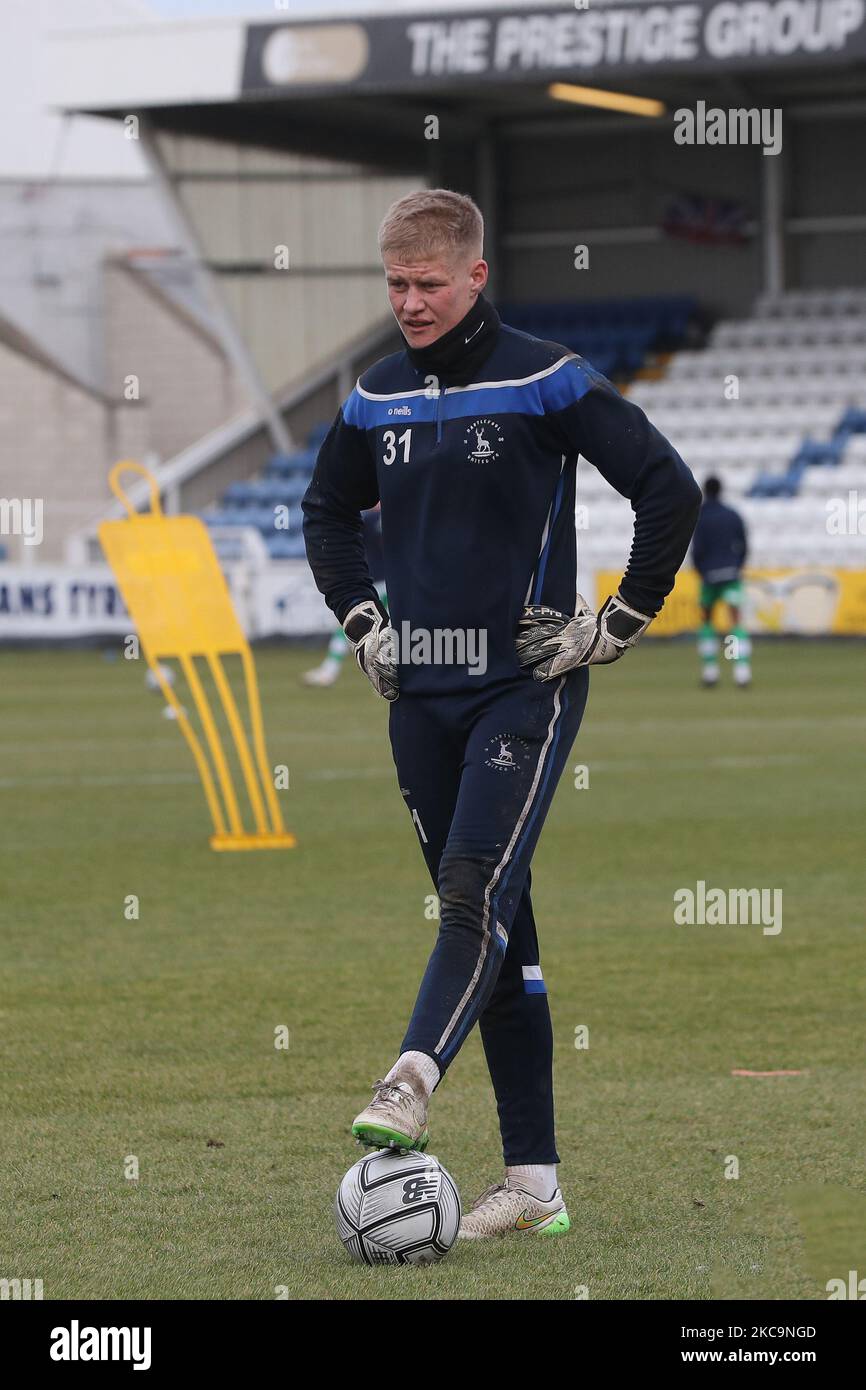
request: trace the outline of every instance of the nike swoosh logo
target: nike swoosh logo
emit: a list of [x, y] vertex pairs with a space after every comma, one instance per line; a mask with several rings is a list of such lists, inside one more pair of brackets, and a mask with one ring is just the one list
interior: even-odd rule
[[478, 328], [474, 331], [472, 335], [464, 339], [464, 344], [468, 344], [481, 330], [484, 326], [484, 321], [482, 321]]
[[530, 1229], [538, 1225], [542, 1222], [548, 1219], [549, 1214], [543, 1214], [535, 1218], [528, 1218], [525, 1211], [517, 1218], [515, 1225], [515, 1229], [519, 1230]]

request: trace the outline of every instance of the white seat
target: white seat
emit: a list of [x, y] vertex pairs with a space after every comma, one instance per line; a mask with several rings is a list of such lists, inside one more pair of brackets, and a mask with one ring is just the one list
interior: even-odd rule
[[[686, 350], [673, 354], [662, 379], [635, 382], [628, 395], [671, 441], [702, 482], [711, 472], [721, 479], [725, 496], [742, 512], [749, 532], [751, 563], [759, 568], [864, 566], [866, 538], [859, 535], [832, 536], [827, 530], [828, 504], [852, 491], [866, 496], [866, 432], [849, 438], [839, 465], [812, 465], [804, 471], [796, 497], [752, 497], [748, 495], [758, 476], [783, 478], [804, 440], [829, 441], [849, 406], [866, 409], [866, 289], [797, 291], [758, 300], [752, 318], [718, 323], [703, 351]], [[590, 508], [590, 531], [578, 534], [583, 553], [600, 566], [622, 552], [623, 538], [631, 534], [630, 519], [606, 484], [586, 483], [582, 472], [577, 501], [597, 498]], [[738, 378], [738, 400], [725, 399], [725, 385], [731, 376]]]

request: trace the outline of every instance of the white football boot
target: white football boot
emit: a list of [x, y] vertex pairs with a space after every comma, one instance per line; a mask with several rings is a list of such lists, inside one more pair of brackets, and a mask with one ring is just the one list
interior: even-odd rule
[[319, 688], [332, 686], [336, 681], [340, 673], [341, 667], [341, 661], [327, 655], [319, 666], [303, 673], [301, 677], [302, 682], [306, 685]]
[[748, 687], [751, 683], [752, 677], [751, 667], [749, 663], [742, 661], [734, 662], [734, 670], [733, 672], [735, 685], [742, 688]]
[[428, 1141], [426, 1097], [404, 1080], [387, 1081], [379, 1080], [373, 1085], [374, 1099], [355, 1119], [352, 1125], [352, 1133], [361, 1143], [373, 1148], [388, 1148], [407, 1151], [416, 1150], [420, 1152], [426, 1149]]
[[461, 1221], [457, 1237], [468, 1240], [491, 1238], [514, 1233], [534, 1232], [546, 1234], [563, 1234], [569, 1230], [570, 1223], [561, 1191], [558, 1186], [549, 1200], [542, 1200], [519, 1186], [519, 1178], [507, 1175], [503, 1183], [491, 1186], [478, 1197]]

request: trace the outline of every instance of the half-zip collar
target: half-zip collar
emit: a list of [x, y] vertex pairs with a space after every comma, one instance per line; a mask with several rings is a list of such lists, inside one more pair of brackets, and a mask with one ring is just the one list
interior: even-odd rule
[[440, 392], [446, 385], [467, 385], [475, 378], [476, 372], [492, 351], [499, 333], [500, 320], [494, 306], [480, 293], [469, 311], [459, 323], [432, 343], [422, 348], [413, 348], [402, 334], [409, 359], [414, 368], [426, 377], [436, 377]]

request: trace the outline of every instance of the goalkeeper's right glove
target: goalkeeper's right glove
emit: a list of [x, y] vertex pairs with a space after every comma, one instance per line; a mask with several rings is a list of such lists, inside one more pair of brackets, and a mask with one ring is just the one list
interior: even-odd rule
[[347, 614], [343, 624], [343, 629], [360, 668], [368, 678], [377, 694], [391, 703], [398, 698], [397, 667], [394, 629], [373, 601], [367, 600], [358, 604]]
[[526, 605], [518, 625], [516, 647], [519, 665], [532, 673], [534, 680], [547, 680], [578, 667], [593, 664], [609, 664], [621, 658], [637, 641], [651, 623], [652, 618], [632, 608], [618, 595], [607, 599], [596, 615], [580, 594], [576, 599], [577, 612], [573, 618], [543, 605]]

